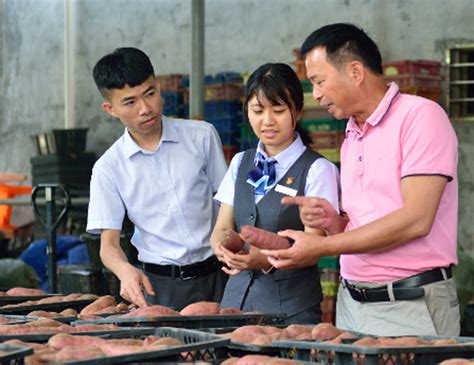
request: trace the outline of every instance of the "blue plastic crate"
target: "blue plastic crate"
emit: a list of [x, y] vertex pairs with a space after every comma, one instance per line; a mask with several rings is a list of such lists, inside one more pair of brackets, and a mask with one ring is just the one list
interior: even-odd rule
[[220, 100], [218, 101], [206, 101], [204, 107], [204, 115], [206, 119], [221, 116], [230, 116], [234, 115], [241, 114], [242, 110], [242, 102], [230, 101]]
[[[204, 79], [204, 84], [207, 85], [219, 83], [243, 82], [243, 79], [241, 74], [237, 72], [221, 72], [214, 74], [210, 75], [206, 75]], [[184, 76], [181, 81], [181, 85], [186, 88], [189, 88], [190, 81], [189, 76]]]
[[225, 132], [219, 132], [219, 135], [221, 139], [222, 145], [238, 146], [239, 142], [239, 130], [235, 131]]
[[179, 92], [162, 92], [161, 95], [163, 102], [163, 114], [170, 116], [184, 116], [183, 93]]
[[258, 143], [258, 140], [256, 139], [248, 138], [242, 139], [244, 138], [240, 138], [240, 142], [239, 147], [240, 151], [244, 151], [249, 149], [252, 148], [256, 148]]
[[240, 127], [242, 122], [242, 116], [240, 113], [235, 115], [230, 115], [219, 117], [214, 117], [208, 118], [205, 120], [214, 125], [218, 133], [228, 133], [233, 132], [237, 133], [240, 131]]

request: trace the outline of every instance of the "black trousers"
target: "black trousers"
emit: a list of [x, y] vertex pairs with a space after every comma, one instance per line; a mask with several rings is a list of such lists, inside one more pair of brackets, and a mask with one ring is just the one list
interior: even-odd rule
[[169, 307], [179, 311], [189, 304], [201, 301], [210, 301], [220, 303], [228, 277], [221, 269], [209, 274], [188, 280], [184, 280], [179, 277], [172, 277], [156, 275], [145, 271], [152, 285], [156, 295], [152, 296], [145, 295], [146, 299], [149, 304], [157, 304]]

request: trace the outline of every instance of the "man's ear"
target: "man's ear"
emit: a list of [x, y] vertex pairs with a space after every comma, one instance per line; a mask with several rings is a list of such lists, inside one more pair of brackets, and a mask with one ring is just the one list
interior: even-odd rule
[[350, 78], [358, 85], [364, 80], [365, 76], [365, 68], [363, 64], [359, 61], [355, 60], [353, 61], [348, 63], [346, 67], [346, 71]]
[[111, 102], [106, 101], [101, 104], [101, 108], [105, 111], [110, 115], [115, 118], [118, 118], [115, 112], [114, 107], [109, 103]]

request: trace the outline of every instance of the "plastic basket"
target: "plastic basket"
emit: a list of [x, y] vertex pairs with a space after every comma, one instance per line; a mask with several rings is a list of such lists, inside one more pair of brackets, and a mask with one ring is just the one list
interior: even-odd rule
[[38, 310], [52, 311], [56, 312], [64, 310], [70, 308], [80, 311], [86, 306], [93, 302], [96, 299], [82, 299], [78, 300], [59, 302], [52, 303], [30, 304], [21, 306], [11, 307], [0, 307], [0, 314], [6, 314], [25, 315], [33, 311]]
[[194, 329], [233, 327], [238, 327], [246, 325], [278, 324], [287, 317], [283, 314], [242, 314], [240, 315], [211, 315], [189, 316], [171, 316], [149, 317], [126, 318], [112, 317], [94, 320], [80, 320], [72, 323], [75, 324], [113, 324], [121, 326], [134, 326], [157, 327], [170, 327]]
[[24, 358], [29, 355], [33, 354], [33, 350], [28, 347], [8, 345], [6, 344], [0, 344], [0, 352], [1, 350], [0, 359], [0, 365], [17, 365], [24, 364]]
[[299, 122], [309, 133], [321, 132], [340, 131], [344, 131], [347, 123], [347, 119], [339, 120], [332, 117], [330, 118], [304, 119]]
[[411, 87], [401, 87], [400, 90], [403, 93], [405, 93], [424, 97], [431, 100], [439, 103], [441, 98], [441, 89], [437, 88], [433, 88]]
[[217, 101], [206, 101], [204, 104], [204, 114], [207, 119], [215, 117], [234, 116], [242, 112], [242, 103], [234, 101], [219, 100]]
[[400, 88], [408, 87], [429, 88], [440, 88], [440, 83], [443, 77], [439, 76], [428, 75], [406, 74], [399, 75], [389, 76], [384, 76], [384, 79], [388, 82], [394, 81]]
[[343, 340], [345, 343], [338, 345], [327, 344], [323, 342], [307, 341], [273, 341], [274, 345], [280, 347], [284, 356], [314, 362], [320, 362], [324, 364], [351, 365], [426, 365], [437, 364], [444, 360], [452, 358], [465, 358], [469, 359], [474, 358], [474, 338], [461, 337], [421, 336], [417, 337], [424, 340], [445, 339], [454, 339], [461, 343], [467, 343], [463, 345], [435, 346], [397, 347], [372, 347], [352, 346], [351, 343], [358, 339], [353, 339]]
[[65, 156], [66, 155], [77, 155], [82, 153], [85, 151], [86, 147], [87, 128], [80, 128], [76, 129], [53, 129], [53, 133], [54, 137], [56, 154]]
[[316, 149], [318, 153], [325, 157], [330, 161], [335, 162], [340, 162], [340, 148], [327, 148], [323, 149]]
[[116, 330], [92, 331], [76, 332], [72, 332], [65, 330], [60, 332], [52, 333], [40, 333], [22, 334], [18, 334], [6, 335], [0, 334], [0, 341], [6, 341], [10, 340], [15, 339], [21, 340], [27, 342], [47, 342], [50, 338], [59, 333], [67, 333], [73, 335], [79, 335], [98, 336], [112, 338], [119, 338], [135, 336], [140, 335], [150, 335], [155, 332], [155, 328], [147, 327], [139, 328], [135, 328], [122, 327]]
[[160, 82], [160, 91], [165, 92], [177, 92], [182, 90], [183, 89], [182, 82], [184, 75], [180, 74], [168, 74], [166, 75], [156, 75]]
[[240, 113], [234, 115], [227, 115], [215, 117], [210, 117], [206, 120], [213, 125], [216, 129], [218, 133], [232, 133], [238, 135], [240, 134], [240, 128], [242, 121], [242, 117]]
[[384, 62], [382, 66], [383, 68], [384, 75], [391, 76], [402, 74], [406, 74], [413, 73], [411, 74], [432, 75], [439, 75], [441, 66], [440, 62], [433, 61], [429, 60], [398, 60], [396, 61], [392, 61]]
[[216, 100], [236, 100], [240, 101], [243, 97], [243, 86], [241, 82], [233, 82], [231, 83], [218, 83], [214, 84], [206, 85], [205, 90], [205, 101]]
[[313, 148], [319, 149], [326, 148], [336, 148], [340, 147], [345, 137], [345, 132], [342, 130], [338, 130], [334, 131], [324, 131], [311, 132], [310, 134], [312, 138], [313, 144]]

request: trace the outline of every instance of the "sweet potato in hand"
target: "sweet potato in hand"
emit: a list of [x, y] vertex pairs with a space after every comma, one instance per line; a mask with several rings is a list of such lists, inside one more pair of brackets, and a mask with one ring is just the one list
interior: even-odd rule
[[280, 236], [275, 233], [266, 231], [262, 229], [246, 225], [241, 227], [241, 236], [244, 240], [244, 241], [253, 246], [257, 247], [261, 249], [274, 250], [286, 249], [290, 247], [290, 243], [288, 239]]
[[230, 251], [236, 253], [240, 252], [243, 248], [244, 244], [244, 242], [240, 237], [238, 233], [232, 230], [228, 230], [224, 231], [224, 238], [221, 243], [221, 245]]

